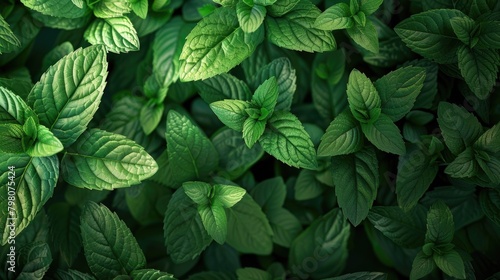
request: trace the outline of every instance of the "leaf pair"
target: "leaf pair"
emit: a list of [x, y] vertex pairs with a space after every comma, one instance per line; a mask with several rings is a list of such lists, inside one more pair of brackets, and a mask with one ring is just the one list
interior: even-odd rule
[[331, 31], [333, 30], [346, 29], [348, 35], [352, 40], [363, 48], [373, 53], [379, 53], [379, 48], [378, 35], [374, 25], [368, 17], [372, 14], [379, 8], [383, 1], [381, 0], [370, 0], [366, 1], [354, 0], [350, 0], [349, 5], [345, 3], [338, 3], [330, 7], [318, 16], [314, 24], [315, 27], [321, 30]]
[[227, 220], [225, 208], [230, 208], [240, 201], [246, 192], [245, 190], [239, 187], [227, 185], [216, 184], [212, 186], [207, 183], [197, 181], [195, 182], [185, 182], [182, 186], [187, 196], [197, 204], [197, 209], [204, 226], [208, 233], [214, 240], [220, 244], [225, 242], [227, 234]]

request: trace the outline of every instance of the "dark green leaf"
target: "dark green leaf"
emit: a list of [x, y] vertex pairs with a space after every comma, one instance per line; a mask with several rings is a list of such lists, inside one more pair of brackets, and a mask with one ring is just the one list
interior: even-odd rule
[[388, 275], [380, 272], [356, 272], [354, 273], [346, 274], [341, 276], [337, 276], [337, 277], [322, 279], [325, 280], [386, 280]]
[[133, 279], [140, 280], [175, 280], [175, 279], [172, 274], [153, 269], [139, 269], [141, 270], [136, 270], [132, 271], [130, 275]]
[[452, 242], [455, 230], [453, 216], [450, 210], [446, 204], [442, 201], [438, 201], [431, 206], [427, 215], [427, 232], [425, 238], [425, 243], [432, 242], [438, 244], [444, 244]]
[[410, 277], [412, 279], [419, 279], [424, 277], [431, 273], [436, 267], [436, 265], [433, 260], [432, 257], [426, 256], [423, 252], [419, 252], [416, 256], [413, 262]]
[[295, 199], [300, 201], [301, 200], [307, 200], [312, 199], [319, 196], [323, 191], [323, 187], [320, 181], [316, 180], [316, 172], [311, 170], [304, 169], [300, 171], [299, 176], [298, 176], [294, 186]]
[[483, 150], [494, 154], [500, 152], [500, 145], [496, 144], [500, 142], [500, 124], [496, 124], [490, 129], [489, 129], [482, 134], [476, 141], [473, 146], [475, 150], [476, 149]]
[[438, 254], [433, 254], [433, 258], [436, 264], [436, 266], [449, 276], [454, 277], [458, 279], [466, 279], [464, 263], [460, 255], [457, 251], [453, 250], [452, 251], [446, 252], [442, 255]]
[[491, 190], [485, 190], [481, 191], [479, 198], [479, 201], [482, 209], [486, 216], [497, 225], [500, 225], [500, 195], [498, 191], [493, 189]]
[[52, 258], [49, 245], [44, 242], [35, 242], [21, 248], [19, 252], [19, 265], [22, 269], [19, 273], [16, 279], [42, 279], [47, 271], [48, 271], [52, 261]]
[[271, 274], [265, 271], [256, 268], [252, 268], [248, 267], [250, 268], [242, 268], [237, 270], [236, 273], [239, 280], [271, 280], [273, 279]]
[[398, 128], [389, 117], [382, 113], [379, 118], [373, 123], [362, 123], [361, 126], [363, 132], [368, 140], [377, 148], [382, 151], [399, 155], [404, 155], [406, 152], [406, 148], [400, 132]]
[[10, 28], [8, 23], [4, 20], [4, 19], [0, 14], [0, 54], [10, 52], [21, 46], [21, 44], [19, 40], [15, 35]]
[[358, 122], [349, 111], [345, 111], [337, 116], [330, 124], [325, 133], [321, 138], [321, 142], [318, 148], [318, 156], [332, 156], [348, 154], [356, 152], [362, 148], [363, 144], [363, 138], [360, 124]]
[[479, 42], [478, 40], [477, 48], [483, 48], [500, 49], [500, 21], [490, 21], [486, 22], [480, 22], [480, 32], [478, 36]]
[[245, 101], [251, 99], [252, 94], [246, 83], [227, 73], [224, 73], [208, 79], [194, 82], [199, 91], [202, 98], [208, 103], [212, 103], [217, 101], [221, 101], [225, 99], [236, 99]]

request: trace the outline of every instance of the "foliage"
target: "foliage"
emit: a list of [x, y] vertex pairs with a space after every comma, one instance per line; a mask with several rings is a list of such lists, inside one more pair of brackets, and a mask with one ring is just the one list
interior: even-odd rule
[[0, 214], [1, 254], [0, 279], [336, 279], [498, 279], [500, 241], [500, 2], [493, 0], [149, 0], [5, 0], [0, 3]]

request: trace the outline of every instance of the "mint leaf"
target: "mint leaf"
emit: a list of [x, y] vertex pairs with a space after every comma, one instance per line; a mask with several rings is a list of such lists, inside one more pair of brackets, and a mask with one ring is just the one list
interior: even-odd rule
[[335, 187], [335, 193], [337, 197], [337, 201], [344, 214], [354, 226], [358, 225], [366, 218], [376, 196], [379, 184], [378, 161], [375, 153], [373, 149], [363, 149], [353, 154], [345, 156], [337, 156], [332, 158], [332, 174]]
[[10, 52], [21, 46], [21, 44], [19, 40], [10, 28], [8, 23], [4, 20], [4, 19], [0, 14], [0, 54]]
[[101, 18], [108, 18], [119, 17], [131, 11], [131, 3], [127, 0], [101, 0], [89, 5], [93, 12], [96, 17]]
[[424, 83], [425, 77], [425, 69], [420, 67], [414, 67], [411, 66], [400, 68], [385, 75], [374, 83], [376, 89], [380, 96], [381, 102], [382, 113], [390, 117], [393, 122], [397, 121], [404, 117], [412, 108], [417, 97], [419, 95]]
[[500, 139], [500, 124], [496, 124], [491, 128], [487, 130], [475, 141], [473, 145], [474, 149], [477, 149], [489, 152], [494, 154], [500, 152], [500, 146], [496, 143], [499, 143]]
[[352, 40], [363, 48], [373, 53], [379, 53], [379, 46], [378, 35], [374, 24], [369, 20], [367, 20], [364, 26], [357, 24], [347, 29], [347, 33]]
[[148, 12], [148, 1], [146, 0], [138, 0], [134, 1], [131, 1], [131, 8], [134, 13], [139, 17], [142, 19], [146, 19]]
[[175, 280], [174, 276], [171, 274], [157, 270], [153, 269], [138, 269], [140, 270], [135, 270], [130, 273], [130, 275], [133, 279], [140, 280], [155, 280], [153, 279], [160, 280]]
[[481, 125], [475, 116], [467, 111], [465, 108], [457, 106], [457, 105], [445, 102], [440, 102], [438, 109], [438, 116], [437, 120], [447, 147], [448, 147], [453, 154], [457, 155], [473, 144], [481, 135], [483, 130]]
[[445, 169], [445, 173], [453, 177], [458, 178], [469, 178], [475, 176], [478, 172], [480, 167], [475, 159], [474, 151], [472, 148], [468, 147], [453, 160]]
[[243, 131], [244, 124], [246, 119], [248, 118], [248, 114], [246, 113], [245, 109], [249, 108], [250, 103], [245, 101], [226, 99], [222, 101], [217, 101], [210, 104], [210, 107], [217, 116], [221, 122], [231, 129], [238, 131]]
[[126, 53], [130, 51], [135, 51], [139, 50], [140, 44], [137, 33], [132, 23], [129, 18], [122, 16], [120, 17], [116, 17], [103, 19], [97, 18], [88, 27], [85, 32], [84, 37], [90, 44], [94, 45], [101, 44], [105, 46], [108, 51], [115, 53]]
[[0, 124], [0, 151], [7, 153], [22, 153], [25, 151], [24, 146], [22, 140], [25, 135], [23, 131], [23, 126], [16, 124]]
[[479, 196], [479, 201], [482, 209], [485, 215], [492, 221], [497, 225], [500, 225], [500, 195], [498, 191], [493, 189], [489, 190], [482, 190]]
[[116, 188], [122, 188], [137, 184], [153, 175], [157, 171], [158, 167], [154, 159], [140, 146], [133, 141], [121, 135], [111, 133], [97, 129], [91, 129], [83, 133], [77, 140], [77, 141], [67, 148], [62, 160], [62, 175], [65, 181], [74, 186], [84, 188], [101, 190], [103, 189], [110, 190]]
[[20, 250], [18, 259], [19, 265], [22, 269], [18, 274], [17, 278], [22, 279], [35, 279], [43, 277], [47, 271], [48, 271], [52, 261], [52, 257], [50, 253], [50, 249], [49, 245], [45, 242], [40, 241], [36, 241], [23, 246]]
[[203, 225], [207, 232], [217, 243], [222, 244], [225, 242], [227, 234], [227, 219], [226, 214], [224, 208], [220, 205], [198, 205], [198, 213], [200, 214]]
[[38, 119], [35, 113], [26, 103], [21, 97], [15, 94], [7, 88], [0, 86], [0, 121], [3, 123], [16, 123], [20, 125], [25, 125], [23, 124], [29, 119], [27, 118], [34, 117], [37, 121]]
[[382, 273], [378, 272], [354, 272], [356, 273], [351, 273], [331, 278], [326, 278], [329, 280], [387, 280], [387, 274]]
[[368, 140], [376, 147], [380, 150], [385, 152], [392, 153], [398, 155], [404, 155], [406, 152], [406, 148], [400, 132], [398, 128], [389, 117], [382, 113], [379, 118], [373, 123], [362, 123], [361, 126], [363, 132]]
[[51, 241], [54, 247], [59, 253], [62, 262], [70, 267], [73, 264], [82, 248], [82, 241], [80, 229], [80, 222], [81, 210], [78, 206], [73, 206], [65, 202], [51, 204], [47, 212], [50, 222], [50, 235], [52, 236]]
[[291, 11], [278, 18], [269, 17], [266, 19], [267, 37], [270, 42], [280, 47], [292, 50], [312, 52], [321, 52], [334, 50], [336, 46], [335, 40], [330, 32], [314, 28], [314, 22], [321, 12], [314, 4], [306, 0], [301, 0]]
[[129, 273], [136, 269], [143, 268], [146, 263], [145, 257], [140, 247], [130, 230], [122, 220], [120, 220], [116, 213], [112, 213], [106, 206], [97, 204], [89, 200], [84, 206], [80, 220], [80, 226], [83, 245], [87, 262], [92, 273], [99, 278], [111, 279], [124, 273]]
[[299, 201], [312, 199], [317, 197], [323, 193], [323, 187], [320, 181], [316, 180], [316, 172], [311, 170], [304, 169], [300, 171], [300, 172], [295, 183], [294, 188], [295, 199]]
[[427, 231], [425, 237], [425, 243], [432, 242], [438, 245], [450, 243], [453, 241], [453, 237], [455, 230], [453, 216], [450, 210], [446, 204], [442, 201], [438, 201], [431, 206], [427, 215]]
[[458, 279], [466, 279], [464, 263], [460, 255], [457, 251], [453, 250], [442, 254], [433, 254], [433, 258], [436, 266], [449, 276], [454, 277]]
[[154, 99], [150, 99], [142, 108], [140, 114], [139, 119], [141, 126], [143, 130], [146, 135], [150, 135], [157, 127], [161, 120], [165, 108], [162, 103], [158, 104]]
[[272, 228], [273, 234], [273, 242], [277, 244], [286, 248], [289, 248], [294, 239], [299, 235], [302, 230], [301, 224], [298, 218], [285, 208], [271, 208], [266, 211], [266, 215]]
[[[472, 48], [475, 45], [474, 40], [473, 33], [476, 26], [476, 24], [473, 19], [472, 19], [468, 17], [456, 17], [451, 19], [450, 18], [450, 22], [454, 32], [458, 39], [464, 44]], [[475, 39], [477, 44], [477, 39]]]
[[478, 37], [478, 41], [477, 48], [481, 48], [488, 49], [486, 48], [496, 49], [500, 49], [500, 21], [488, 21], [486, 22], [482, 22], [478, 25], [480, 25], [480, 31]]
[[40, 123], [48, 128], [61, 142], [66, 147], [70, 146], [86, 129], [98, 108], [103, 94], [107, 75], [107, 69], [106, 52], [103, 46], [98, 45], [74, 51], [60, 60], [43, 74], [40, 80], [33, 88], [28, 97], [28, 101], [32, 106], [40, 119]]
[[265, 211], [276, 208], [281, 208], [285, 202], [286, 192], [286, 186], [284, 182], [282, 177], [276, 177], [269, 179], [265, 180], [257, 184], [250, 192], [251, 196], [261, 207]]
[[457, 62], [456, 52], [461, 43], [455, 36], [450, 20], [456, 17], [465, 17], [466, 15], [458, 10], [442, 9], [428, 11], [414, 15], [397, 24], [394, 30], [407, 46], [415, 52], [427, 58], [443, 64]]
[[206, 177], [218, 166], [218, 155], [213, 145], [200, 129], [185, 116], [184, 116], [172, 110], [168, 114], [167, 118], [166, 139], [170, 165], [173, 170], [177, 170], [173, 174], [175, 181], [179, 184], [188, 180], [201, 179]]
[[182, 184], [182, 188], [183, 188], [186, 195], [195, 203], [199, 205], [206, 205], [210, 204], [210, 196], [212, 187], [207, 183], [196, 181], [197, 182], [192, 181], [190, 182], [185, 182]]
[[226, 208], [231, 208], [240, 201], [245, 194], [246, 190], [240, 187], [228, 185], [215, 184], [213, 187], [213, 191], [214, 191], [213, 195], [212, 205], [220, 205]]
[[[269, 13], [272, 17], [280, 17], [292, 10], [300, 1], [301, 0], [276, 0], [273, 4], [267, 7], [266, 7]], [[255, 1], [256, 2], [260, 0]]]
[[269, 272], [261, 270], [256, 268], [252, 268], [248, 267], [249, 268], [241, 268], [236, 271], [237, 279], [239, 279], [244, 280], [242, 279], [251, 280], [273, 280], [272, 276]]
[[367, 76], [354, 68], [349, 76], [349, 80], [347, 86], [347, 94], [349, 107], [354, 117], [359, 121], [363, 123], [373, 122], [377, 120], [381, 111], [381, 100], [377, 91], [373, 84]]
[[247, 5], [244, 1], [239, 1], [236, 7], [236, 11], [238, 19], [239, 24], [243, 31], [247, 33], [251, 33], [256, 31], [262, 24], [266, 16], [267, 11], [265, 7], [256, 3], [252, 6]]
[[179, 188], [173, 195], [169, 202], [164, 219], [164, 229], [165, 245], [167, 248], [167, 252], [175, 263], [183, 263], [195, 258], [211, 243], [212, 239], [205, 229], [195, 203], [185, 194], [183, 188]]
[[363, 140], [361, 127], [359, 123], [349, 111], [345, 111], [337, 116], [330, 124], [326, 130], [325, 134], [322, 136], [320, 144], [318, 148], [318, 156], [332, 156], [350, 154], [359, 151], [363, 145]]
[[[240, 63], [251, 54], [264, 38], [262, 29], [252, 33], [245, 33], [239, 25], [237, 16], [235, 10], [228, 7], [222, 7], [217, 9], [211, 14], [201, 20], [186, 38], [186, 42], [180, 56], [181, 63], [180, 78], [183, 81], [189, 81], [209, 78], [228, 71]], [[212, 27], [217, 25], [217, 29]]]
[[64, 149], [63, 145], [57, 137], [43, 125], [39, 125], [37, 129], [37, 136], [36, 140], [32, 146], [27, 147], [25, 152], [29, 155], [33, 157], [44, 157], [51, 156], [63, 150]]
[[246, 83], [227, 73], [224, 73], [208, 79], [194, 82], [197, 88], [198, 88], [200, 95], [207, 103], [211, 103], [222, 100], [226, 99], [251, 100], [252, 94]]
[[87, 13], [88, 7], [84, 4], [80, 6], [75, 5], [72, 0], [22, 0], [21, 2], [27, 7], [43, 14], [55, 17], [60, 17], [74, 19], [82, 17]]
[[255, 143], [259, 140], [264, 133], [266, 125], [266, 123], [264, 120], [260, 120], [251, 118], [247, 118], [244, 123], [243, 126], [243, 138], [248, 148], [252, 148]]
[[[9, 186], [12, 190], [12, 183], [8, 185], [10, 175], [11, 178], [13, 173], [9, 174], [9, 166], [15, 166], [14, 171], [16, 175], [14, 179], [15, 187], [14, 206], [9, 205], [6, 195], [2, 195], [4, 199], [0, 200], [0, 206], [7, 211], [9, 206], [16, 209], [17, 219], [13, 220], [15, 227], [15, 232], [16, 236], [27, 227], [48, 200], [53, 196], [53, 192], [59, 177], [59, 161], [57, 156], [45, 157], [32, 157], [25, 155], [17, 155], [15, 156], [4, 153], [0, 153], [0, 170], [3, 170], [0, 176], [0, 189], [4, 194], [8, 194]], [[9, 225], [13, 222], [7, 219], [8, 214], [4, 214], [0, 222], [0, 234], [2, 235], [0, 244], [6, 245], [11, 232]]]
[[360, 3], [360, 10], [364, 12], [366, 15], [370, 15], [377, 11], [380, 6], [382, 5], [383, 1], [384, 0], [361, 0]]
[[296, 116], [288, 112], [281, 111], [279, 112], [275, 112], [272, 117], [268, 120], [267, 129], [259, 140], [260, 144], [265, 151], [286, 164], [294, 167], [312, 169], [316, 169], [317, 165], [315, 149], [310, 137], [304, 129], [301, 123]]
[[431, 273], [436, 267], [436, 265], [432, 257], [425, 255], [422, 251], [418, 253], [413, 261], [410, 276], [411, 279], [419, 279], [424, 277]]
[[354, 23], [353, 19], [350, 17], [352, 16], [348, 5], [344, 3], [338, 3], [328, 8], [318, 16], [314, 23], [314, 27], [321, 30], [334, 30], [345, 29], [353, 27]]
[[252, 98], [252, 102], [254, 102], [258, 107], [266, 109], [269, 114], [273, 112], [277, 102], [278, 96], [278, 87], [276, 77], [273, 76], [265, 81], [256, 89], [254, 94]]
[[469, 87], [479, 99], [483, 100], [487, 98], [492, 90], [498, 77], [498, 66], [500, 63], [500, 56], [496, 50], [491, 50], [487, 49], [483, 50], [479, 49], [470, 49], [466, 46], [461, 46], [457, 52], [460, 71], [466, 82]]
[[[290, 267], [296, 267], [304, 278], [309, 278], [320, 279], [332, 275], [337, 275], [344, 269], [348, 255], [347, 248], [347, 244], [350, 234], [350, 226], [341, 212], [337, 207], [317, 219], [293, 241], [290, 249], [288, 258]], [[314, 255], [321, 256], [321, 262], [317, 261], [317, 269], [310, 271], [303, 260]]]

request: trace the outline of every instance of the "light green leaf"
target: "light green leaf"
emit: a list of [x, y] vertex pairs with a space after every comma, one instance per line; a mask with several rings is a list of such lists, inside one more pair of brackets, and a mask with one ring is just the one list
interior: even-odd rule
[[135, 1], [131, 1], [131, 8], [134, 13], [139, 17], [142, 19], [146, 19], [148, 12], [148, 0], [137, 0]]
[[306, 0], [301, 0], [292, 10], [281, 17], [277, 18], [269, 17], [266, 19], [267, 37], [270, 42], [280, 47], [292, 50], [311, 52], [319, 52], [330, 51], [336, 48], [335, 40], [330, 32], [314, 28], [314, 22], [321, 12], [314, 4]]
[[[306, 278], [320, 279], [332, 275], [337, 275], [341, 273], [345, 266], [348, 254], [347, 245], [350, 233], [350, 225], [342, 214], [339, 208], [335, 208], [324, 215], [317, 219], [292, 242], [288, 258], [290, 267], [296, 267], [300, 272], [301, 277]], [[310, 261], [303, 261], [309, 258], [314, 258], [317, 264], [317, 269], [311, 271], [307, 265]]]
[[[8, 192], [15, 188], [14, 203], [13, 207], [16, 212], [12, 214], [18, 218], [14, 220], [16, 236], [27, 227], [48, 200], [53, 195], [53, 191], [58, 180], [59, 172], [59, 162], [57, 156], [45, 157], [39, 157], [33, 158], [26, 155], [11, 155], [0, 152], [0, 169], [2, 172], [0, 175], [0, 211], [1, 215], [0, 224], [0, 232], [2, 236], [0, 244], [4, 245], [7, 243], [11, 230], [8, 226], [13, 222], [6, 219], [7, 217], [12, 216], [9, 212], [8, 197]], [[9, 171], [9, 166], [14, 166], [14, 180], [15, 186], [8, 184], [12, 175]]]
[[427, 231], [425, 237], [425, 242], [427, 243], [432, 242], [438, 245], [444, 244], [452, 242], [455, 230], [454, 222], [452, 213], [446, 204], [442, 201], [438, 201], [431, 206], [427, 215]]
[[267, 7], [266, 7], [269, 13], [272, 17], [280, 17], [284, 15], [293, 9], [300, 1], [301, 0], [276, 0], [273, 4]]
[[479, 201], [482, 209], [485, 215], [492, 221], [497, 225], [500, 225], [500, 194], [497, 190], [491, 189], [489, 190], [482, 190], [479, 196]]
[[22, 268], [16, 278], [21, 280], [28, 279], [40, 279], [44, 278], [45, 273], [48, 271], [52, 261], [52, 258], [49, 245], [45, 242], [39, 241], [38, 242], [34, 242], [24, 246], [19, 250], [18, 265]]
[[487, 130], [475, 141], [473, 145], [474, 149], [478, 150], [482, 150], [494, 154], [500, 152], [500, 145], [497, 144], [500, 143], [500, 123], [498, 123], [491, 128]]
[[203, 225], [207, 232], [217, 243], [222, 244], [225, 242], [227, 234], [227, 219], [226, 214], [224, 208], [220, 205], [198, 205], [198, 213], [200, 214]]
[[94, 15], [99, 18], [108, 18], [119, 17], [131, 11], [131, 5], [129, 0], [100, 0], [92, 3], [93, 4], [89, 3], [89, 7], [93, 10]]
[[63, 150], [64, 149], [63, 145], [57, 137], [43, 125], [39, 125], [37, 135], [38, 133], [36, 140], [32, 146], [27, 148], [25, 152], [29, 155], [33, 157], [44, 157], [51, 156]]
[[458, 64], [461, 73], [469, 87], [479, 99], [483, 100], [487, 98], [492, 90], [498, 77], [498, 66], [500, 63], [500, 56], [496, 50], [488, 49], [470, 49], [466, 46], [460, 46], [457, 52], [458, 58]]
[[378, 35], [374, 25], [370, 20], [367, 20], [365, 25], [363, 26], [356, 24], [352, 27], [346, 29], [347, 33], [352, 40], [363, 48], [373, 53], [379, 53], [379, 46]]
[[194, 259], [211, 243], [212, 239], [205, 229], [195, 203], [185, 194], [183, 188], [179, 188], [173, 195], [169, 202], [165, 215], [164, 222], [164, 230], [165, 244], [167, 248], [167, 252], [174, 262], [178, 264], [186, 262]]
[[381, 100], [382, 113], [390, 117], [393, 122], [397, 121], [404, 117], [412, 108], [417, 97], [419, 95], [424, 83], [426, 73], [425, 68], [408, 66], [409, 67], [400, 68], [385, 75], [374, 83], [374, 85], [378, 92]]
[[375, 153], [373, 149], [363, 149], [353, 154], [345, 156], [337, 156], [332, 158], [332, 174], [335, 187], [335, 193], [337, 197], [337, 201], [344, 214], [354, 226], [358, 225], [366, 218], [376, 196], [379, 184], [378, 161]]
[[8, 89], [0, 86], [0, 123], [15, 123], [23, 125], [29, 117], [34, 117], [37, 121], [38, 119], [35, 113], [25, 102], [22, 98], [14, 93]]
[[252, 6], [247, 5], [244, 1], [238, 1], [236, 7], [236, 11], [238, 19], [239, 24], [243, 31], [247, 33], [251, 33], [256, 31], [262, 24], [266, 16], [267, 11], [265, 7], [256, 3]]
[[48, 15], [56, 17], [61, 17], [74, 19], [82, 17], [88, 12], [88, 8], [83, 2], [80, 8], [74, 4], [72, 0], [22, 0], [21, 2], [27, 7], [38, 12]]
[[325, 134], [321, 137], [321, 142], [318, 148], [318, 156], [332, 156], [350, 154], [359, 151], [363, 145], [363, 138], [360, 124], [349, 111], [345, 111], [337, 116], [330, 124], [326, 130]]
[[345, 29], [353, 27], [355, 21], [350, 17], [352, 16], [348, 5], [344, 3], [338, 3], [328, 8], [318, 16], [319, 17], [315, 20], [314, 27], [321, 30], [334, 30]]
[[447, 102], [440, 102], [438, 109], [438, 116], [437, 120], [446, 145], [454, 155], [458, 155], [468, 147], [470, 146], [481, 136], [483, 129], [481, 125], [475, 116], [464, 108]]
[[423, 208], [417, 208], [414, 212], [406, 213], [397, 206], [377, 206], [372, 208], [368, 215], [369, 220], [379, 231], [398, 245], [407, 248], [414, 248], [422, 246], [424, 243], [424, 236], [426, 231], [425, 212], [419, 210]]
[[295, 199], [299, 201], [312, 199], [317, 197], [323, 193], [323, 186], [320, 181], [316, 180], [316, 172], [311, 170], [304, 169], [300, 171], [300, 172], [295, 183], [294, 188]]
[[156, 162], [144, 149], [144, 148], [133, 141], [121, 135], [111, 133], [97, 129], [91, 129], [83, 133], [73, 145], [67, 148], [62, 161], [62, 175], [65, 181], [74, 186], [84, 188], [101, 190], [105, 189], [108, 190], [125, 187], [137, 184], [153, 175], [158, 169]]
[[23, 127], [18, 124], [0, 124], [0, 151], [6, 153], [22, 153], [25, 151], [23, 142], [22, 140], [25, 135], [23, 131]]
[[272, 276], [269, 272], [255, 268], [248, 267], [246, 268], [241, 268], [236, 271], [237, 279], [240, 280], [273, 280]]
[[196, 87], [197, 87], [201, 97], [208, 103], [212, 103], [218, 101], [226, 99], [234, 99], [246, 101], [251, 99], [252, 94], [246, 83], [227, 73], [224, 73], [205, 80], [195, 82]]
[[203, 131], [194, 124], [186, 117], [170, 109], [167, 118], [167, 124], [166, 135], [168, 155], [171, 168], [176, 171], [173, 174], [175, 181], [179, 184], [188, 180], [201, 179], [207, 177], [218, 165], [218, 154], [210, 140], [204, 135]]
[[243, 126], [243, 138], [248, 148], [252, 148], [255, 143], [259, 140], [264, 133], [266, 126], [266, 122], [265, 120], [261, 120], [255, 119], [249, 117], [244, 121]]
[[480, 31], [478, 37], [479, 41], [476, 47], [479, 48], [483, 48], [500, 49], [500, 21], [489, 21], [487, 22], [482, 22], [478, 25], [480, 25]]
[[253, 102], [261, 108], [265, 108], [270, 114], [273, 112], [277, 102], [278, 96], [278, 87], [276, 77], [272, 76], [261, 84], [256, 90], [252, 98], [252, 102]]
[[436, 9], [414, 15], [400, 22], [394, 29], [398, 35], [406, 44], [410, 49], [426, 58], [430, 59], [443, 64], [453, 63], [457, 61], [456, 51], [461, 44], [455, 35], [450, 20], [455, 17], [466, 17], [464, 13], [458, 10], [444, 9]]
[[126, 53], [130, 51], [135, 51], [139, 50], [140, 44], [136, 31], [131, 21], [127, 17], [121, 16], [122, 17], [117, 17], [102, 19], [98, 18], [94, 20], [86, 30], [83, 37], [91, 44], [94, 45], [101, 44], [105, 46], [108, 51], [115, 53]]
[[158, 126], [161, 121], [163, 114], [165, 108], [163, 103], [158, 104], [155, 100], [151, 99], [141, 108], [139, 119], [140, 123], [143, 130], [146, 135], [150, 135]]
[[44, 27], [55, 28], [53, 29], [72, 30], [82, 28], [86, 26], [89, 22], [91, 18], [91, 14], [89, 13], [82, 17], [76, 18], [54, 17], [55, 16], [46, 15], [32, 10], [31, 16], [38, 21], [42, 23]]
[[[263, 30], [259, 29], [252, 33], [245, 33], [239, 25], [236, 12], [233, 8], [227, 7], [222, 7], [217, 9], [211, 14], [203, 18], [196, 26], [187, 37], [184, 47], [180, 56], [181, 63], [180, 78], [183, 81], [189, 81], [209, 78], [221, 73], [227, 72], [240, 63], [246, 58], [250, 56], [263, 39]], [[212, 27], [217, 25], [217, 29]]]
[[213, 195], [212, 205], [218, 205], [222, 206], [226, 208], [231, 208], [240, 201], [245, 194], [246, 190], [240, 187], [227, 185], [216, 184], [212, 187], [214, 192]]
[[17, 48], [21, 48], [21, 44], [19, 40], [12, 31], [9, 27], [9, 25], [0, 14], [0, 54], [5, 53], [7, 53], [13, 51]]
[[33, 88], [29, 95], [28, 100], [40, 118], [40, 123], [48, 128], [67, 147], [74, 143], [79, 136], [84, 132], [97, 110], [106, 84], [107, 70], [106, 52], [103, 46], [98, 45], [74, 51], [60, 60], [43, 74], [40, 80]]
[[129, 273], [137, 269], [143, 268], [146, 264], [146, 259], [138, 243], [125, 223], [120, 219], [116, 213], [112, 213], [106, 206], [98, 204], [89, 200], [83, 208], [80, 220], [80, 225], [81, 233], [86, 260], [92, 273], [100, 279], [111, 279], [124, 273]]
[[203, 182], [195, 181], [191, 181], [189, 182], [183, 182], [182, 186], [186, 195], [195, 203], [199, 205], [206, 205], [210, 204], [210, 195], [212, 190], [212, 186], [210, 186], [210, 184]]
[[292, 65], [289, 59], [285, 57], [281, 57], [273, 60], [268, 64], [259, 69], [253, 78], [252, 83], [253, 88], [256, 88], [270, 78], [275, 76], [278, 89], [278, 96], [276, 105], [274, 108], [275, 111], [289, 111], [292, 103], [294, 94], [297, 86], [296, 83], [297, 78], [295, 69], [292, 68]]
[[273, 114], [267, 125], [268, 128], [259, 140], [260, 144], [265, 151], [281, 161], [293, 167], [311, 169], [316, 169], [317, 167], [316, 153], [312, 142], [309, 136], [296, 116], [288, 112], [280, 111]]
[[406, 147], [399, 129], [387, 115], [381, 114], [379, 118], [373, 123], [369, 124], [362, 123], [361, 126], [363, 132], [368, 140], [376, 147], [380, 150], [385, 152], [392, 153], [398, 155], [404, 155], [406, 152]]
[[412, 267], [410, 275], [410, 279], [419, 279], [424, 277], [431, 273], [436, 267], [436, 266], [432, 258], [426, 255], [421, 251], [416, 255], [416, 256], [414, 260], [413, 261]]
[[452, 251], [446, 252], [441, 255], [439, 254], [433, 254], [433, 258], [438, 268], [448, 275], [455, 278], [460, 279], [466, 279], [464, 263], [460, 255], [457, 251], [453, 250]]
[[370, 15], [377, 11], [380, 6], [382, 5], [383, 1], [384, 0], [361, 0], [360, 3], [360, 10], [364, 12], [366, 15]]
[[131, 272], [130, 276], [134, 279], [137, 280], [175, 280], [174, 276], [171, 274], [157, 270], [153, 269], [138, 269], [140, 270], [135, 270]]
[[475, 176], [478, 172], [480, 168], [475, 158], [474, 151], [470, 146], [461, 153], [448, 165], [444, 171], [447, 174], [455, 178], [469, 178]]
[[381, 100], [377, 91], [373, 84], [367, 76], [356, 69], [355, 69], [350, 72], [349, 79], [347, 86], [347, 96], [350, 109], [354, 117], [360, 122], [365, 123], [373, 122], [377, 120], [381, 111]]
[[227, 236], [226, 242], [241, 253], [245, 253], [263, 255], [267, 255], [271, 253], [273, 248], [272, 238], [273, 234], [271, 227], [267, 218], [262, 211], [259, 205], [247, 194], [243, 196], [240, 202], [234, 205], [228, 212], [228, 226], [229, 230]]

